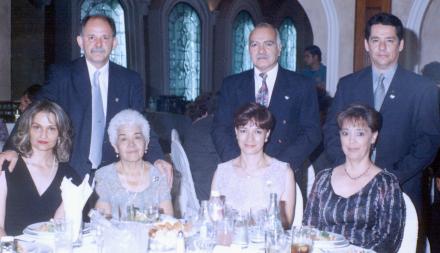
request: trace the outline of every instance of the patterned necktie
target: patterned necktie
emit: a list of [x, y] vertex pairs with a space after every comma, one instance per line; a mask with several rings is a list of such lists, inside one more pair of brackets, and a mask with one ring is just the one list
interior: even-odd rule
[[376, 110], [376, 111], [380, 111], [385, 95], [385, 89], [384, 82], [385, 76], [382, 74], [380, 74], [380, 75], [377, 82], [377, 86], [374, 92], [374, 106]]
[[104, 134], [105, 126], [105, 116], [103, 108], [103, 104], [102, 99], [99, 82], [99, 71], [97, 70], [94, 74], [93, 78], [92, 91], [92, 115], [91, 119], [92, 123], [91, 140], [90, 146], [89, 159], [92, 164], [92, 168], [96, 169], [100, 165], [102, 157], [102, 146]]
[[262, 79], [262, 84], [257, 94], [256, 98], [256, 102], [267, 107], [268, 107], [269, 101], [269, 97], [267, 83], [266, 84], [267, 74], [265, 73], [260, 73], [259, 75]]

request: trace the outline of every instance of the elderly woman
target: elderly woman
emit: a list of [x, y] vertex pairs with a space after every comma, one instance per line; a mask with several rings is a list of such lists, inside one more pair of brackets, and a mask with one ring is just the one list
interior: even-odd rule
[[119, 208], [125, 208], [132, 206], [141, 209], [147, 208], [151, 206], [159, 206], [165, 214], [173, 215], [173, 211], [170, 193], [165, 176], [161, 174], [159, 170], [150, 163], [142, 159], [147, 150], [150, 133], [150, 129], [148, 121], [138, 112], [130, 109], [127, 109], [120, 112], [113, 117], [109, 124], [108, 131], [109, 139], [117, 155], [120, 159], [116, 162], [101, 168], [96, 173], [96, 190], [99, 197], [96, 208], [102, 211], [106, 214], [115, 217], [119, 217]]
[[269, 207], [270, 193], [275, 192], [284, 204], [281, 210], [283, 224], [285, 227], [290, 225], [293, 219], [295, 196], [295, 182], [293, 172], [289, 165], [265, 154], [263, 150], [265, 144], [268, 140], [271, 129], [274, 123], [272, 115], [267, 108], [256, 103], [249, 103], [240, 108], [236, 113], [234, 119], [235, 132], [238, 144], [241, 151], [240, 155], [236, 158], [224, 163], [219, 164], [214, 176], [211, 187], [213, 191], [218, 191], [226, 197], [226, 204], [236, 210], [247, 212], [251, 210], [253, 212]]
[[342, 148], [346, 158], [346, 162], [332, 169], [326, 169], [317, 174], [306, 208], [303, 221], [303, 225], [311, 225], [321, 230], [341, 234], [353, 244], [380, 252], [397, 252], [402, 239], [405, 220], [405, 206], [402, 194], [397, 178], [392, 174], [375, 166], [370, 158], [370, 154], [377, 137], [381, 122], [381, 115], [372, 108], [361, 105], [352, 105], [339, 114], [337, 120], [340, 130], [340, 137]]
[[54, 103], [43, 100], [35, 103], [24, 112], [18, 124], [17, 132], [13, 138], [14, 145], [17, 149], [19, 156], [13, 172], [6, 170], [6, 163], [3, 167], [5, 171], [0, 175], [0, 235], [19, 235], [27, 225], [34, 223], [48, 220], [53, 217], [62, 217], [64, 213], [61, 196], [60, 185], [64, 177], [73, 178], [75, 182], [79, 182], [79, 177], [68, 165], [71, 143], [70, 135], [71, 131], [69, 120], [64, 111]]

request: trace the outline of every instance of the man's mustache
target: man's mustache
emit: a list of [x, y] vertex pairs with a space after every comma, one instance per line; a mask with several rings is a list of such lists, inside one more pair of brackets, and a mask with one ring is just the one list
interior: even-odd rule
[[93, 48], [91, 51], [91, 53], [105, 53], [105, 49], [101, 48]]

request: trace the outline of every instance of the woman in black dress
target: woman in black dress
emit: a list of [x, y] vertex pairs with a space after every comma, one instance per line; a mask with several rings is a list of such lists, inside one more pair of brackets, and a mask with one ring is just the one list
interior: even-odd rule
[[0, 236], [21, 234], [24, 228], [30, 224], [48, 220], [54, 217], [62, 217], [64, 213], [61, 196], [60, 184], [64, 177], [73, 178], [74, 182], [78, 182], [79, 178], [72, 168], [67, 164], [69, 158], [71, 143], [71, 129], [69, 119], [63, 110], [54, 103], [44, 100], [36, 102], [27, 109], [20, 118], [16, 134], [13, 138], [13, 142], [19, 155], [17, 163], [12, 172], [8, 171], [5, 163], [3, 167], [4, 171], [0, 176]]

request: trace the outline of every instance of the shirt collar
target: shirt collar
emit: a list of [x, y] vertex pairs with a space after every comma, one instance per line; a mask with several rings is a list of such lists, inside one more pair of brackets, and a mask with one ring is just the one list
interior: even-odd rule
[[93, 80], [93, 76], [96, 71], [99, 70], [100, 72], [100, 76], [104, 75], [103, 74], [107, 75], [109, 68], [109, 61], [102, 67], [99, 69], [98, 69], [90, 62], [86, 59], [86, 62], [89, 74], [90, 80]]
[[[268, 77], [267, 78], [273, 79], [272, 77], [276, 76], [277, 72], [278, 74], [278, 69], [279, 67], [278, 62], [272, 69], [266, 72], [264, 73], [266, 73]], [[260, 75], [261, 71], [254, 67], [254, 72], [255, 80], [259, 80], [256, 78], [262, 78], [258, 75]]]
[[373, 86], [374, 91], [375, 90], [378, 83], [379, 76], [382, 74], [383, 74], [385, 78], [384, 81], [385, 90], [388, 90], [389, 87], [396, 71], [397, 69], [397, 64], [384, 71], [380, 71], [376, 68], [373, 65], [372, 68]]

